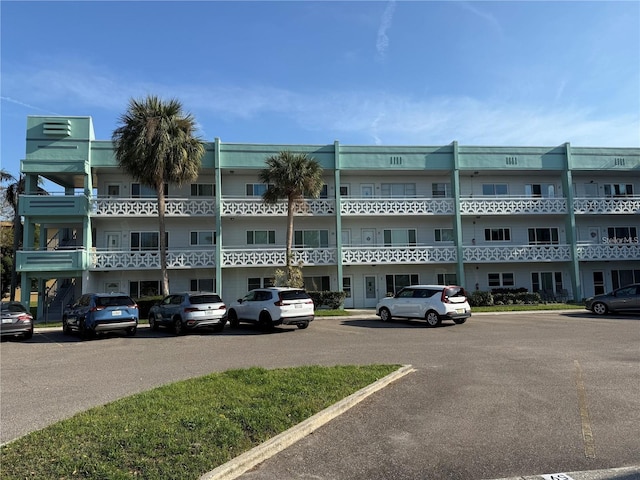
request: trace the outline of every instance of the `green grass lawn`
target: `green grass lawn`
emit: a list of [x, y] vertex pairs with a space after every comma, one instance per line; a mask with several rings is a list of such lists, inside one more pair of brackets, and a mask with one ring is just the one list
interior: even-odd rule
[[193, 479], [297, 424], [349, 395], [398, 369], [400, 365], [371, 365], [365, 366], [305, 367], [269, 370], [258, 368], [227, 371], [171, 384], [91, 409], [39, 431], [27, 435], [2, 447], [1, 479], [129, 479], [138, 478], [159, 479]]

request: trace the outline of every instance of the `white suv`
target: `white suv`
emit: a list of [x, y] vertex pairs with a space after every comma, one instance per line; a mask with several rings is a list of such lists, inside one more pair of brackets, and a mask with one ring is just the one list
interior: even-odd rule
[[414, 285], [403, 288], [393, 297], [387, 297], [379, 301], [376, 307], [376, 315], [380, 316], [382, 321], [391, 321], [393, 317], [425, 319], [428, 326], [438, 326], [442, 320], [452, 320], [457, 324], [463, 324], [471, 315], [471, 309], [467, 299], [465, 290], [459, 286], [425, 285]]
[[240, 322], [245, 322], [257, 324], [264, 330], [269, 330], [278, 325], [296, 325], [301, 329], [307, 328], [310, 322], [314, 320], [314, 302], [304, 289], [284, 287], [271, 287], [251, 290], [248, 294], [230, 306], [228, 312], [229, 323], [232, 328], [236, 328]]

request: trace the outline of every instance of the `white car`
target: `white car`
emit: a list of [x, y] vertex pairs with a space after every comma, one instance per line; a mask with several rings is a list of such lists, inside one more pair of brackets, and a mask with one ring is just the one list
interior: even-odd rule
[[379, 301], [376, 307], [376, 315], [380, 316], [382, 321], [390, 321], [394, 318], [405, 318], [410, 319], [414, 318], [425, 319], [428, 326], [438, 326], [442, 320], [452, 320], [457, 324], [463, 324], [471, 315], [471, 309], [464, 289], [459, 286], [427, 285], [414, 285], [402, 288], [394, 297], [387, 297]]
[[277, 325], [295, 325], [301, 329], [307, 328], [310, 322], [314, 320], [314, 302], [305, 290], [297, 288], [281, 287], [271, 287], [252, 290], [241, 299], [229, 306], [228, 315], [229, 324], [233, 328], [237, 327], [240, 322], [245, 322], [257, 324], [264, 330], [270, 330]]
[[170, 327], [176, 335], [181, 335], [189, 331], [211, 328], [215, 332], [222, 332], [227, 321], [227, 314], [226, 305], [217, 293], [211, 292], [184, 292], [168, 295], [150, 309], [149, 314], [149, 325], [152, 330], [157, 330], [161, 326]]

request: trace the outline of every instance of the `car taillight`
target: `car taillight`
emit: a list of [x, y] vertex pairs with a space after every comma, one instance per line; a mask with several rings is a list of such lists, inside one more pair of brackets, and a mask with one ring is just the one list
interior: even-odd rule
[[93, 307], [89, 310], [92, 312], [103, 310], [106, 308], [103, 306], [95, 306], [97, 307]]
[[183, 309], [185, 313], [195, 312], [199, 311], [199, 309], [194, 307], [188, 307]]
[[32, 316], [28, 314], [22, 314], [17, 317], [18, 321], [23, 322], [32, 320]]
[[279, 307], [284, 305], [283, 301], [281, 300], [277, 300], [279, 301], [274, 302], [274, 305]]
[[132, 308], [137, 309], [139, 308], [137, 304], [132, 304], [134, 305], [128, 305], [128, 308]]
[[227, 306], [226, 308], [226, 305], [221, 305], [218, 309], [222, 310], [226, 310]]

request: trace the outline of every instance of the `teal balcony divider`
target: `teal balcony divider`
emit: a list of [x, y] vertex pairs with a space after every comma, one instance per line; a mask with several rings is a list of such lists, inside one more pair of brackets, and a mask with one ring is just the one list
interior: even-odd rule
[[21, 195], [19, 205], [19, 214], [25, 216], [87, 216], [89, 212], [89, 201], [87, 197], [83, 195], [62, 195], [58, 196], [50, 195]]

